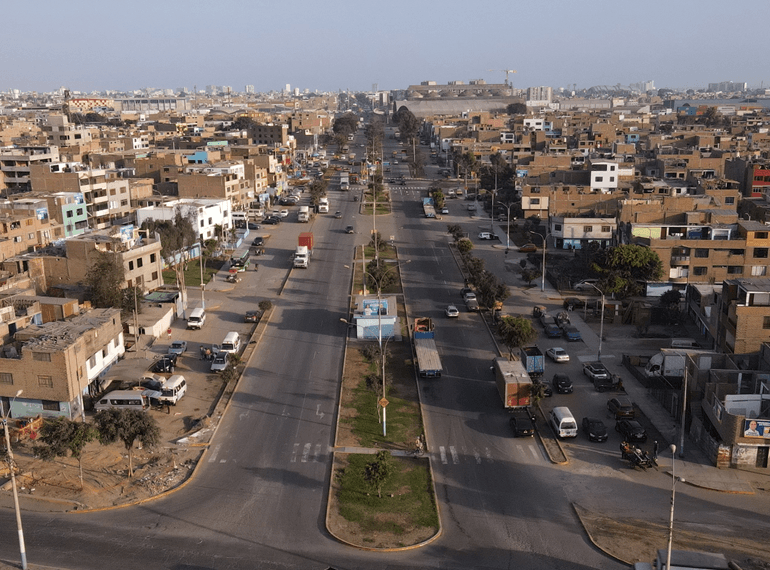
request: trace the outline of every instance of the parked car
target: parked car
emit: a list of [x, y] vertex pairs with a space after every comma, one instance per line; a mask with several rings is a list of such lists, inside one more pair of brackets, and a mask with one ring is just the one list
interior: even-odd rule
[[560, 347], [554, 347], [547, 349], [545, 354], [555, 362], [569, 362], [570, 358], [568, 353], [564, 349]]
[[478, 235], [478, 239], [483, 240], [493, 240], [495, 237], [495, 235], [489, 232], [480, 232]]
[[176, 366], [178, 360], [179, 354], [170, 352], [162, 356], [162, 358], [165, 358], [170, 360], [174, 366]]
[[210, 369], [213, 372], [220, 372], [226, 369], [228, 364], [228, 353], [222, 353], [216, 355], [213, 360]]
[[254, 222], [248, 222], [247, 226], [249, 230], [257, 230], [261, 229], [261, 226], [258, 224]]
[[447, 207], [443, 207], [442, 209], [441, 207], [440, 213], [443, 215], [447, 215], [450, 213], [448, 208]]
[[513, 432], [514, 437], [525, 436], [533, 436], [535, 432], [535, 427], [532, 415], [526, 410], [515, 410], [509, 420], [509, 424]]
[[281, 221], [280, 217], [275, 217], [271, 215], [264, 219], [262, 223], [266, 225], [276, 225], [280, 223]]
[[463, 296], [465, 301], [472, 300], [477, 300], [477, 298], [475, 292], [471, 291], [466, 291]]
[[610, 373], [604, 364], [600, 362], [586, 362], [583, 366], [583, 373], [592, 381], [599, 379], [611, 379]]
[[156, 391], [160, 391], [162, 387], [165, 382], [165, 378], [154, 374], [149, 374], [142, 377], [139, 383], [140, 387], [141, 387]]
[[573, 290], [584, 291], [593, 291], [597, 290], [593, 287], [598, 283], [598, 279], [585, 279], [573, 285]]
[[157, 373], [173, 373], [175, 368], [172, 360], [168, 358], [162, 357], [153, 363], [150, 369], [150, 372]]
[[571, 379], [566, 374], [558, 373], [553, 376], [552, 382], [553, 388], [557, 393], [562, 394], [573, 393], [573, 383]]
[[563, 302], [563, 307], [568, 310], [580, 309], [585, 306], [585, 301], [576, 297], [566, 297]]
[[169, 353], [174, 354], [181, 355], [186, 351], [187, 345], [187, 341], [173, 341], [170, 346], [168, 350]]
[[263, 312], [259, 310], [251, 310], [246, 312], [244, 316], [244, 322], [248, 322], [253, 323], [258, 322]]
[[445, 312], [446, 316], [452, 318], [459, 317], [459, 311], [455, 305], [448, 305], [445, 310]]
[[345, 232], [348, 234], [353, 234], [354, 232], [354, 227], [351, 225], [347, 226], [346, 225]]
[[602, 421], [598, 419], [588, 417], [584, 417], [582, 421], [582, 429], [583, 431], [590, 441], [601, 442], [606, 442], [608, 438], [608, 433], [606, 427]]
[[531, 243], [526, 243], [528, 244], [525, 244], [519, 248], [519, 252], [525, 253], [529, 253], [536, 252], [538, 248], [537, 247], [536, 245]]
[[633, 419], [635, 416], [635, 410], [631, 401], [627, 396], [618, 396], [608, 400], [607, 405], [608, 411], [614, 415], [615, 419]]
[[289, 214], [289, 213], [288, 209], [281, 209], [279, 213], [279, 217], [283, 219], [287, 218]]
[[[543, 383], [540, 377], [531, 377], [533, 387], [537, 387], [542, 390], [542, 395], [545, 397], [549, 397], [553, 396], [553, 390], [551, 386], [547, 383]], [[542, 388], [538, 387], [542, 386]]]
[[638, 421], [631, 419], [620, 419], [615, 426], [615, 430], [621, 434], [626, 442], [646, 442], [648, 436], [647, 435], [646, 431]]
[[264, 237], [260, 236], [256, 236], [252, 242], [253, 247], [254, 246], [263, 246], [265, 242]]
[[465, 299], [466, 295], [466, 294], [475, 292], [474, 291], [474, 290], [469, 287], [465, 287], [461, 289], [460, 292], [462, 298]]

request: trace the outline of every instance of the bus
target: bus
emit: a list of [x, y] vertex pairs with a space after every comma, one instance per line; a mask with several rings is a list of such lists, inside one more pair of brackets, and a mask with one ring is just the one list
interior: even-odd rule
[[248, 250], [241, 255], [232, 257], [230, 261], [230, 271], [244, 272], [249, 268], [250, 260], [249, 262], [250, 255]]

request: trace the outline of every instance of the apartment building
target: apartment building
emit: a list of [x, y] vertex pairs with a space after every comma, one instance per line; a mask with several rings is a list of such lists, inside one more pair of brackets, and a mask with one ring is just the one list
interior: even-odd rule
[[235, 206], [247, 205], [253, 195], [254, 189], [250, 181], [245, 178], [245, 170], [242, 163], [240, 169], [213, 169], [209, 167], [187, 167], [184, 173], [180, 173], [177, 178], [179, 198], [217, 198], [229, 200]]
[[12, 398], [19, 390], [23, 390], [23, 396], [14, 399], [10, 409], [10, 417], [53, 417], [62, 416], [72, 419], [83, 417], [84, 407], [83, 397], [96, 394], [102, 389], [97, 379], [125, 353], [120, 309], [93, 309], [64, 321], [56, 321], [37, 325], [33, 324], [15, 332], [13, 341], [2, 345], [0, 353], [0, 398]]
[[617, 224], [615, 217], [575, 217], [560, 215], [553, 215], [548, 218], [549, 232], [553, 241], [553, 246], [557, 249], [572, 250], [586, 248], [590, 243], [594, 243], [603, 248], [615, 245], [615, 235]]
[[205, 240], [216, 238], [217, 227], [221, 228], [224, 236], [233, 226], [230, 200], [220, 199], [204, 199], [181, 199], [165, 202], [161, 205], [137, 209], [136, 213], [137, 223], [140, 227], [147, 220], [174, 220], [178, 212], [184, 217], [191, 217], [191, 222], [198, 232], [202, 244]]
[[59, 149], [55, 146], [13, 146], [0, 148], [0, 190], [9, 193], [23, 192], [31, 189], [30, 169], [32, 165], [59, 161]]
[[719, 319], [717, 333], [717, 345], [720, 351], [737, 354], [746, 354], [759, 351], [762, 344], [770, 341], [770, 279], [740, 279], [724, 279], [718, 306]]
[[[24, 253], [37, 250], [64, 236], [63, 226], [48, 216], [47, 205], [45, 201], [31, 201], [34, 203], [16, 203], [9, 201], [2, 201], [0, 205], [0, 260]], [[33, 207], [24, 208], [25, 204]]]

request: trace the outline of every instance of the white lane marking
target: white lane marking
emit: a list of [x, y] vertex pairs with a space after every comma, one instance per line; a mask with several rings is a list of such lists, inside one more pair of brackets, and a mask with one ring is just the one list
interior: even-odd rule
[[208, 461], [210, 463], [215, 461], [218, 453], [221, 446], [221, 444], [217, 444], [219, 445], [216, 445], [212, 454]]
[[539, 455], [537, 449], [534, 447], [536, 446], [530, 446], [529, 448], [532, 455], [534, 459], [539, 459]]
[[457, 453], [456, 448], [453, 446], [449, 446], [450, 453], [454, 464], [458, 464], [459, 462], [459, 457]]
[[306, 463], [311, 449], [311, 445], [312, 444], [308, 443], [304, 445], [301, 461], [302, 463]]
[[226, 459], [221, 459], [219, 462], [220, 464], [225, 463], [226, 463]]
[[316, 444], [314, 452], [313, 461], [314, 462], [318, 462], [321, 450], [321, 444]]
[[482, 459], [480, 453], [476, 450], [474, 448], [474, 456], [477, 464], [481, 464]]
[[446, 451], [444, 446], [439, 446], [440, 456], [442, 464], [446, 464], [448, 463], [447, 458]]
[[297, 443], [296, 442], [293, 446], [293, 450], [290, 462], [295, 463], [297, 459], [297, 455], [299, 446], [301, 444]]
[[324, 413], [320, 411], [320, 405], [322, 404], [317, 404], [317, 409], [316, 413], [317, 417], [322, 418], [324, 417]]

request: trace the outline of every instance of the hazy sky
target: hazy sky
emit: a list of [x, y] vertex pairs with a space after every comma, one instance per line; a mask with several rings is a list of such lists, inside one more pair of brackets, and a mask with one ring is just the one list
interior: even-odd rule
[[0, 46], [0, 90], [51, 91], [63, 86], [75, 91], [122, 90], [227, 85], [240, 92], [249, 83], [258, 91], [280, 90], [287, 84], [305, 90], [369, 90], [375, 82], [382, 89], [398, 89], [430, 79], [439, 83], [479, 79], [501, 84], [505, 73], [490, 70], [515, 69], [519, 73], [511, 76], [514, 86], [590, 87], [655, 80], [655, 87], [699, 88], [718, 81], [748, 82], [749, 87], [770, 86], [770, 64], [767, 27], [770, 15], [770, 0], [649, 0], [634, 2], [623, 0], [472, 0], [388, 0], [379, 2], [343, 0], [264, 1], [260, 0], [100, 0], [0, 2], [3, 34]]

